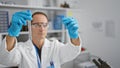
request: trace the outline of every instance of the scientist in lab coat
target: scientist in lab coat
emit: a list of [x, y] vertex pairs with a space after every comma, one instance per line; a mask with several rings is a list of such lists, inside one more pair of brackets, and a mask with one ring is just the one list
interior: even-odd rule
[[[80, 52], [81, 47], [80, 42], [81, 44], [80, 39], [78, 35], [78, 24], [76, 20], [72, 18], [64, 17], [62, 21], [63, 21], [63, 24], [67, 27], [69, 36], [70, 36], [70, 40], [71, 42], [66, 44], [60, 43], [60, 42], [56, 40], [50, 41], [47, 39], [46, 38], [48, 27], [48, 18], [46, 14], [42, 12], [36, 12], [32, 15], [30, 10], [26, 10], [28, 11], [21, 11], [14, 13], [12, 17], [11, 24], [8, 30], [8, 34], [3, 40], [0, 46], [0, 64], [2, 64], [10, 67], [11, 66], [18, 66], [20, 68], [61, 68], [61, 64], [65, 64], [64, 63], [74, 59]], [[18, 42], [16, 38], [17, 36], [18, 38], [21, 29], [23, 25], [26, 25], [26, 20], [31, 20], [31, 24], [32, 38], [25, 42]]]

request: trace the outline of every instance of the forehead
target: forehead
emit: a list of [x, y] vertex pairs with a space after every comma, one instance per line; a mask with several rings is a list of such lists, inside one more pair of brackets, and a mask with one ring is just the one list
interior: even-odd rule
[[48, 22], [47, 18], [45, 18], [47, 17], [42, 14], [37, 14], [33, 16], [33, 21], [32, 19], [33, 24], [35, 22]]

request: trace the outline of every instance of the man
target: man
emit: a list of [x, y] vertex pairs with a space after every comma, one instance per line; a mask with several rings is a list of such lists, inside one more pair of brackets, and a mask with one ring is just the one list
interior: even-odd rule
[[[8, 34], [4, 40], [3, 41], [0, 47], [0, 63], [1, 63], [8, 66], [18, 66], [20, 68], [60, 68], [61, 64], [62, 64], [71, 60], [75, 58], [80, 52], [80, 47], [81, 47], [80, 43], [80, 39], [78, 35], [78, 25], [76, 20], [72, 18], [70, 18], [64, 17], [63, 20], [64, 25], [67, 27], [69, 34], [71, 42], [71, 43], [64, 44], [59, 42], [56, 40], [50, 41], [46, 39], [47, 32], [48, 28], [48, 20], [47, 15], [41, 12], [36, 12], [32, 15], [31, 16], [31, 11], [27, 10], [29, 11], [24, 11], [16, 12], [13, 16], [11, 21], [11, 25], [9, 29], [8, 30]], [[16, 38], [15, 37], [19, 36], [20, 31], [23, 25], [26, 25], [26, 20], [32, 20], [31, 23], [32, 36], [32, 40], [30, 39], [26, 42], [23, 43], [23, 42], [18, 43]]]

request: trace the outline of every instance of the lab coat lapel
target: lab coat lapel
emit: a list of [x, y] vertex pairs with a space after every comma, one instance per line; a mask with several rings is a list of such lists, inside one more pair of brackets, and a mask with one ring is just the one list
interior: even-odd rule
[[50, 49], [50, 41], [46, 39], [45, 38], [44, 46], [43, 44], [42, 51], [42, 67], [44, 68], [48, 67], [45, 65], [49, 65], [49, 60], [48, 62], [49, 58], [48, 57], [50, 56], [48, 56]]
[[36, 63], [33, 65], [36, 65], [34, 66], [38, 68], [37, 62], [36, 53], [34, 46], [31, 40], [30, 39], [25, 43], [28, 45], [27, 50], [29, 51], [29, 55], [30, 55], [32, 59], [30, 59], [34, 62], [31, 63]]

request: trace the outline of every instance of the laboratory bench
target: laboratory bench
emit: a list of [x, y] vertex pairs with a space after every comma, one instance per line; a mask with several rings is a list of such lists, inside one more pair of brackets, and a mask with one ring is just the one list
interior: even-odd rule
[[66, 63], [62, 65], [62, 68], [97, 68], [97, 67], [92, 61], [92, 59], [95, 59], [99, 57], [91, 55], [91, 53], [87, 51], [84, 51], [82, 52], [73, 60]]

